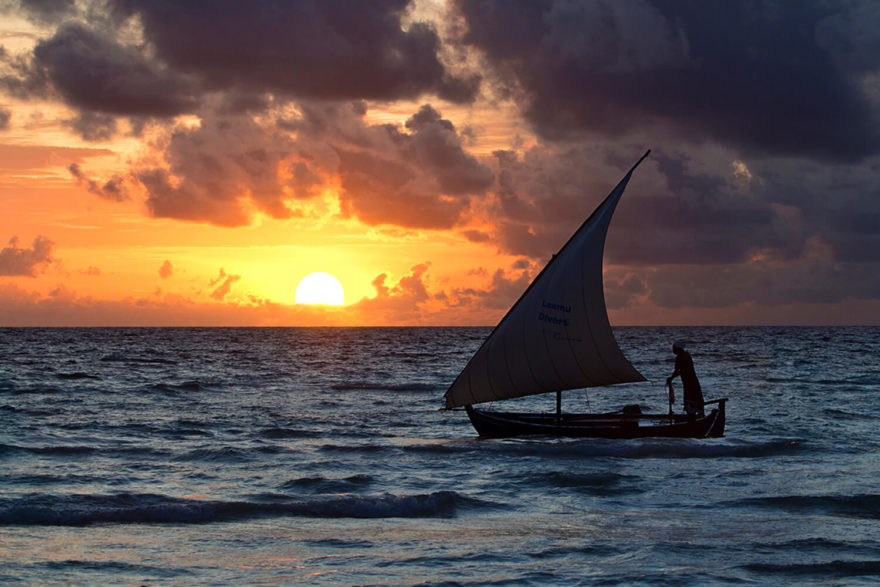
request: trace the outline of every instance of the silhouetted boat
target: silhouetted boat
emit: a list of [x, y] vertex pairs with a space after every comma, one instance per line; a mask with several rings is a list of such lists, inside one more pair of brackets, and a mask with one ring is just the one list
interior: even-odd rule
[[[633, 166], [614, 189], [544, 268], [490, 334], [446, 392], [446, 409], [464, 406], [476, 430], [481, 436], [494, 437], [533, 435], [618, 438], [661, 437], [721, 437], [724, 431], [726, 398], [707, 402], [705, 406], [718, 405], [702, 415], [664, 413], [643, 414], [637, 406], [628, 406], [616, 412], [569, 414], [561, 412], [561, 391], [645, 381], [620, 350], [609, 323], [604, 299], [602, 269], [605, 238], [614, 211], [634, 170], [649, 155], [649, 150]], [[475, 404], [556, 392], [556, 413], [499, 412], [476, 408]]]

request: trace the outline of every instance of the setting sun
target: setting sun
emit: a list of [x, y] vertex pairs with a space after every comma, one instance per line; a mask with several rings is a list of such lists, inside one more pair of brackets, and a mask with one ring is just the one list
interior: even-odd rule
[[344, 305], [344, 290], [339, 280], [331, 274], [323, 272], [316, 272], [305, 276], [299, 283], [296, 289], [295, 296], [295, 303], [300, 304]]

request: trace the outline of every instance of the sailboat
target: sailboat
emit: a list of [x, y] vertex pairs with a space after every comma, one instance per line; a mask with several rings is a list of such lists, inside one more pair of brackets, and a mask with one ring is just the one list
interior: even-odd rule
[[[600, 413], [562, 413], [562, 391], [645, 381], [643, 377], [622, 353], [614, 337], [605, 306], [602, 269], [604, 244], [613, 213], [635, 169], [650, 153], [650, 149], [635, 164], [605, 199], [547, 264], [489, 335], [445, 393], [445, 409], [464, 407], [478, 434], [483, 437], [506, 437], [528, 435], [617, 438], [662, 437], [704, 438], [724, 436], [726, 398], [705, 402], [704, 407], [715, 406], [698, 414], [673, 414], [671, 401], [668, 413], [644, 414], [638, 405], [625, 406], [619, 411]], [[475, 407], [482, 403], [556, 392], [556, 412], [540, 413], [502, 412]]]

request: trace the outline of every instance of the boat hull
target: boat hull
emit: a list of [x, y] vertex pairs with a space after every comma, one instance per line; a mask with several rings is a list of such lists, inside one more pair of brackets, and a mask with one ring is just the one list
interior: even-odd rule
[[618, 412], [599, 414], [547, 414], [496, 412], [465, 406], [470, 419], [480, 437], [500, 438], [532, 435], [566, 437], [588, 437], [621, 439], [655, 437], [680, 438], [710, 438], [723, 436], [726, 418], [725, 411], [726, 400], [716, 400], [718, 407], [710, 410], [702, 417], [690, 416], [683, 414], [649, 414]]

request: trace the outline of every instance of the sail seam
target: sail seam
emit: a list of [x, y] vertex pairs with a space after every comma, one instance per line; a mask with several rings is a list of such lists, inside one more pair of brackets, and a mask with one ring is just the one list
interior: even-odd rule
[[[548, 362], [552, 369], [557, 381], [556, 387], [559, 392], [564, 387], [563, 383], [563, 379], [555, 363], [548, 339], [548, 329], [545, 327], [541, 327], [541, 332], [545, 350], [547, 352]], [[534, 375], [532, 372], [533, 379], [535, 379]], [[530, 371], [531, 373], [531, 366]]]

